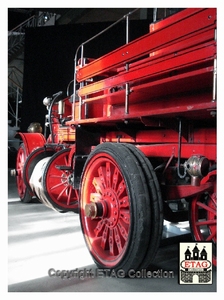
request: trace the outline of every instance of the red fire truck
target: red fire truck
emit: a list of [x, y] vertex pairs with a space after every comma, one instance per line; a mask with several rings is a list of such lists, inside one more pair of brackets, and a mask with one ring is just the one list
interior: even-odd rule
[[16, 168], [13, 172], [17, 177], [18, 194], [23, 202], [29, 202], [33, 195], [49, 207], [60, 212], [72, 211], [80, 215], [81, 228], [88, 248], [97, 266], [124, 270], [146, 268], [151, 264], [160, 244], [164, 220], [175, 222], [189, 221], [192, 235], [196, 241], [210, 241], [213, 245], [213, 262], [216, 266], [216, 161], [216, 89], [217, 66], [216, 43], [216, 8], [186, 8], [160, 21], [150, 24], [148, 33], [132, 41], [128, 37], [128, 22], [130, 13], [124, 17], [127, 28], [126, 44], [99, 58], [84, 57], [85, 48], [96, 36], [80, 45], [76, 52], [74, 71], [74, 91], [72, 95], [63, 96], [61, 92], [44, 99], [47, 110], [45, 134], [40, 133], [37, 124], [32, 124], [27, 132], [18, 132], [21, 142], [17, 157]]

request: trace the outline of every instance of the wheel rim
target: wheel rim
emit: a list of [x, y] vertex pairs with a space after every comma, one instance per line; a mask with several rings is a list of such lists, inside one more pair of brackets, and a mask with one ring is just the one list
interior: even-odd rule
[[90, 250], [94, 257], [102, 264], [108, 267], [112, 267], [118, 264], [122, 258], [127, 246], [129, 237], [131, 212], [130, 208], [128, 188], [120, 169], [115, 160], [110, 155], [100, 154], [95, 156], [86, 169], [83, 177], [84, 179], [82, 183], [82, 192], [81, 215], [83, 231]]
[[26, 191], [26, 187], [23, 178], [23, 174], [24, 166], [27, 156], [26, 152], [25, 151], [24, 147], [20, 146], [20, 147], [18, 150], [16, 163], [17, 177], [17, 188], [19, 196], [22, 200], [24, 198]]
[[200, 196], [194, 198], [191, 203], [191, 218], [190, 216], [191, 227], [195, 240], [199, 241], [203, 241], [212, 242], [213, 246], [213, 264], [216, 265], [216, 252], [217, 234], [216, 236], [217, 230], [217, 208], [216, 185], [216, 170], [209, 173], [204, 179], [203, 177], [202, 184], [209, 182], [213, 182], [213, 189], [210, 191]]
[[43, 182], [46, 195], [48, 199], [55, 207], [60, 209], [64, 211], [72, 210], [76, 210], [78, 207], [78, 201], [79, 197], [78, 194], [78, 190], [73, 188], [73, 171], [69, 162], [69, 157], [70, 149], [65, 149], [55, 154], [54, 154], [48, 162], [45, 168], [43, 178]]

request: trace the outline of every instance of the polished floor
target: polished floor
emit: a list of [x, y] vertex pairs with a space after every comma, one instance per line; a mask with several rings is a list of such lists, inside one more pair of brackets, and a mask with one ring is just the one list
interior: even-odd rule
[[73, 213], [60, 214], [46, 207], [35, 200], [31, 203], [25, 204], [20, 201], [17, 194], [15, 179], [9, 175], [8, 180], [8, 292], [200, 292], [205, 293], [217, 291], [216, 276], [216, 268], [213, 268], [213, 275], [212, 284], [197, 284], [183, 285], [178, 283], [179, 263], [178, 250], [180, 241], [190, 242], [191, 238], [188, 228], [188, 224], [185, 222], [175, 226], [171, 224], [164, 224], [163, 239], [154, 262], [150, 269], [156, 276], [147, 277], [144, 273], [136, 273], [136, 275], [125, 278], [119, 278], [119, 274], [115, 274], [103, 273], [102, 270], [97, 269], [86, 247], [80, 227], [79, 216]]

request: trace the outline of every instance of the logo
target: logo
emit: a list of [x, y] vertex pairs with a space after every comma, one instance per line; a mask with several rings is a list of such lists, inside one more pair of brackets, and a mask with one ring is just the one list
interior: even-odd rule
[[179, 244], [179, 284], [212, 284], [212, 242], [206, 242], [188, 243], [184, 242]]

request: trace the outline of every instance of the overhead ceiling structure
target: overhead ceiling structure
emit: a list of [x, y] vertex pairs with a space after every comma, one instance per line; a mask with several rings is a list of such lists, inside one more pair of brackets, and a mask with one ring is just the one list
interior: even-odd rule
[[[55, 25], [62, 25], [79, 23], [102, 22], [106, 22], [115, 21], [122, 17], [126, 14], [135, 9], [133, 8], [8, 8], [8, 30], [11, 30], [26, 20], [34, 15], [38, 16], [37, 15], [43, 12], [54, 14], [58, 16], [57, 20]], [[132, 19], [147, 19], [147, 11], [150, 10], [146, 8], [142, 8], [131, 16]]]

